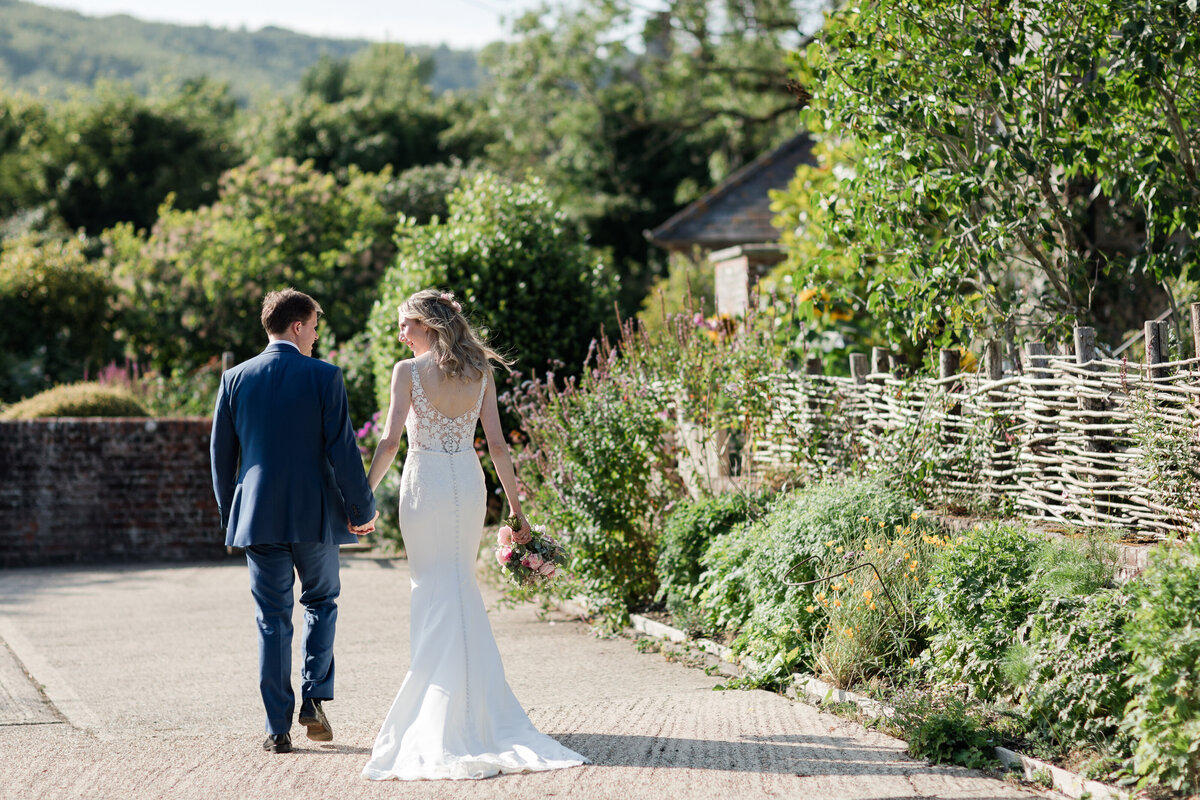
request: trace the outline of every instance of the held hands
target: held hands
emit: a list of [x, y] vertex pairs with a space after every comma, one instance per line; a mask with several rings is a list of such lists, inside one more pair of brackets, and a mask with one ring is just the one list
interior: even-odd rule
[[372, 533], [375, 529], [375, 523], [379, 515], [377, 510], [372, 519], [362, 525], [356, 526], [352, 524], [347, 519], [347, 526], [349, 531], [355, 535], [362, 536]]
[[516, 516], [520, 526], [515, 532], [517, 538], [524, 542], [529, 540], [525, 538], [525, 534], [531, 533], [531, 525], [523, 514], [517, 513]]

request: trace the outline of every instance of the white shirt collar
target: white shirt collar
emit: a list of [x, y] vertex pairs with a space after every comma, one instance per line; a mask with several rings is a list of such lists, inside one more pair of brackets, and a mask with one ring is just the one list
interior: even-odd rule
[[293, 342], [289, 340], [283, 339], [271, 339], [270, 342], [272, 344], [284, 344], [289, 346], [293, 348], [298, 352], [300, 352], [299, 347]]

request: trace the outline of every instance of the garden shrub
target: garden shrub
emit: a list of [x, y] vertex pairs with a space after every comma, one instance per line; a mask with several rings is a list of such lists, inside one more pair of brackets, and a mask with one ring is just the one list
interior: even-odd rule
[[975, 697], [990, 698], [1008, 685], [1001, 671], [1005, 652], [1015, 643], [1016, 632], [1040, 601], [1032, 581], [1045, 542], [1018, 525], [991, 523], [953, 540], [950, 546], [940, 549], [930, 571], [928, 587], [922, 603], [929, 634], [929, 676], [938, 683], [964, 683]]
[[868, 516], [862, 520], [870, 530], [843, 546], [832, 540], [825, 542], [826, 551], [845, 560], [828, 575], [863, 563], [872, 565], [809, 587], [812, 598], [804, 611], [814, 616], [816, 634], [812, 648], [812, 668], [821, 677], [840, 687], [851, 686], [870, 676], [885, 673], [911, 662], [912, 656], [924, 642], [917, 609], [934, 548], [948, 546], [946, 537], [929, 533], [929, 522], [920, 521], [915, 511], [903, 525], [891, 521], [891, 530], [878, 526], [879, 519]]
[[4, 243], [0, 255], [0, 383], [0, 400], [12, 401], [38, 392], [61, 382], [82, 379], [87, 369], [99, 367], [112, 341], [105, 325], [113, 286], [104, 271], [86, 258], [80, 238], [46, 239], [30, 234]]
[[140, 417], [149, 416], [147, 409], [128, 389], [102, 385], [93, 381], [59, 386], [7, 407], [0, 418], [7, 420], [30, 419], [57, 417]]
[[951, 696], [935, 699], [927, 693], [902, 693], [894, 699], [895, 715], [890, 722], [892, 726], [906, 741], [909, 754], [915, 758], [924, 759], [936, 764], [953, 764], [969, 768], [985, 768], [996, 764], [994, 749], [995, 742], [984, 721], [959, 698]]
[[766, 683], [779, 680], [799, 668], [811, 669], [822, 638], [820, 626], [830, 624], [824, 614], [818, 613], [812, 598], [821, 587], [789, 587], [783, 583], [785, 572], [804, 558], [817, 557], [793, 573], [789, 581], [800, 582], [837, 571], [840, 566], [859, 562], [853, 547], [882, 532], [892, 534], [910, 524], [915, 510], [907, 496], [871, 480], [857, 480], [844, 483], [830, 482], [810, 486], [779, 497], [765, 517], [741, 531], [716, 539], [701, 560], [705, 570], [698, 605], [709, 628], [739, 632], [734, 648], [748, 654], [763, 667], [756, 680]]
[[677, 626], [692, 630], [700, 630], [694, 605], [700, 591], [701, 559], [712, 540], [743, 524], [763, 503], [762, 499], [739, 493], [728, 493], [677, 504], [666, 522], [660, 539], [656, 569], [659, 585], [655, 600], [664, 601]]
[[494, 344], [518, 358], [518, 370], [543, 374], [557, 361], [568, 365], [568, 373], [576, 373], [610, 311], [616, 285], [611, 271], [556, 207], [539, 181], [512, 184], [494, 174], [484, 173], [459, 186], [449, 198], [449, 218], [423, 225], [403, 219], [396, 233], [400, 248], [394, 264], [385, 273], [368, 324], [378, 408], [386, 408], [392, 367], [409, 352], [398, 341], [397, 307], [415, 291], [434, 287], [454, 291], [471, 322], [487, 331]]
[[569, 379], [561, 390], [552, 381], [529, 381], [505, 399], [518, 416], [529, 443], [518, 455], [519, 474], [531, 499], [531, 510], [570, 551], [569, 569], [583, 593], [613, 625], [625, 623], [629, 611], [649, 604], [656, 590], [656, 545], [664, 511], [682, 492], [678, 484], [666, 478], [671, 463], [663, 441], [664, 420], [659, 405], [636, 377], [627, 373], [613, 351], [612, 365], [604, 352], [578, 379]]
[[[354, 424], [361, 426], [378, 414], [387, 410], [387, 405], [380, 406], [375, 389], [375, 378], [371, 357], [373, 344], [366, 330], [348, 339], [343, 340], [333, 349], [327, 352], [324, 359], [341, 368], [347, 394], [350, 417]], [[388, 385], [383, 392], [388, 393], [390, 386], [390, 373]]]
[[313, 296], [324, 309], [318, 352], [363, 330], [383, 268], [394, 256], [394, 217], [377, 199], [389, 175], [363, 174], [351, 169], [344, 184], [310, 166], [283, 159], [264, 164], [253, 160], [222, 175], [218, 201], [191, 212], [164, 206], [154, 227], [145, 233], [123, 223], [104, 233], [105, 258], [117, 284], [118, 331], [131, 359], [161, 372], [195, 368], [229, 350], [241, 361], [259, 353], [267, 341], [260, 322], [261, 300], [267, 292], [292, 286]]
[[1120, 726], [1134, 741], [1130, 767], [1142, 784], [1158, 783], [1189, 795], [1200, 791], [1200, 538], [1194, 538], [1186, 548], [1159, 546], [1141, 579], [1131, 584], [1134, 601], [1123, 639], [1131, 657], [1128, 686], [1132, 695]]
[[1041, 755], [1060, 758], [1074, 752], [1087, 752], [1097, 756], [1125, 755], [1125, 745], [1118, 729], [1130, 693], [1125, 684], [1130, 656], [1122, 647], [1122, 630], [1130, 615], [1129, 595], [1121, 589], [1102, 589], [1093, 594], [1072, 596], [1047, 596], [1017, 633], [1021, 644], [1009, 651], [1005, 667], [1009, 681], [1016, 687], [1013, 696], [1029, 726], [1026, 734]]

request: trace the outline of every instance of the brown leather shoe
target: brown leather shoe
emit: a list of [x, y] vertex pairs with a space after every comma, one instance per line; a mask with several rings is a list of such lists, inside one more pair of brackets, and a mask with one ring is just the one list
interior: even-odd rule
[[305, 699], [302, 703], [298, 719], [299, 723], [307, 727], [307, 736], [310, 740], [319, 741], [331, 741], [333, 737], [332, 729], [323, 709], [322, 700]]
[[290, 736], [287, 732], [282, 734], [269, 734], [263, 745], [263, 749], [268, 752], [281, 753], [288, 753], [292, 751]]

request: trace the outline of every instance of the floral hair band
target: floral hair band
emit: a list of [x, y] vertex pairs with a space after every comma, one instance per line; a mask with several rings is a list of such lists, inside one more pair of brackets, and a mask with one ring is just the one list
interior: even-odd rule
[[455, 312], [461, 313], [462, 309], [461, 305], [454, 297], [453, 293], [444, 293], [446, 292], [440, 294], [440, 300], [453, 308]]

